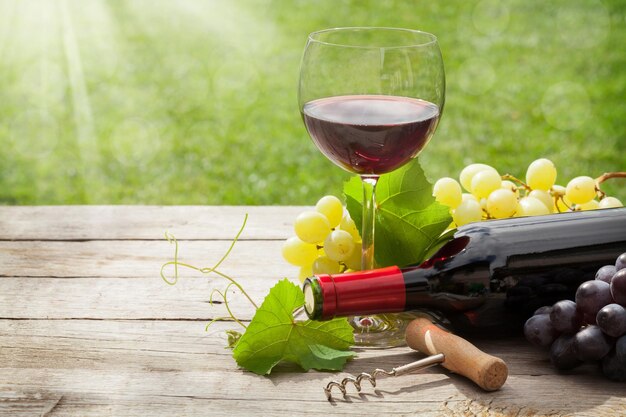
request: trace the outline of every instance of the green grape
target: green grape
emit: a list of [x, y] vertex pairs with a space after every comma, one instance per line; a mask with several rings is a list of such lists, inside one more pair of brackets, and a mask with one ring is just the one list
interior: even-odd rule
[[552, 212], [556, 212], [558, 213], [570, 211], [570, 207], [572, 207], [571, 201], [565, 196], [566, 188], [560, 185], [555, 185], [551, 187], [551, 193], [553, 200]]
[[460, 184], [454, 179], [447, 177], [443, 177], [436, 182], [433, 187], [433, 195], [438, 202], [451, 208], [455, 208], [462, 202], [462, 192]]
[[473, 222], [481, 221], [483, 212], [482, 212], [480, 204], [474, 200], [468, 199], [462, 202], [454, 211], [452, 215], [454, 222], [457, 226], [461, 226], [468, 223]]
[[297, 237], [291, 237], [284, 242], [282, 248], [282, 255], [285, 260], [290, 263], [297, 266], [309, 266], [318, 256], [318, 250], [316, 245], [309, 243], [303, 241]]
[[304, 266], [300, 267], [298, 279], [303, 283], [305, 279], [310, 277], [313, 276], [313, 272], [310, 264], [309, 266]]
[[462, 196], [462, 202], [464, 202], [468, 200], [472, 200], [478, 202], [478, 199], [473, 195], [469, 193], [463, 193]]
[[471, 185], [473, 177], [479, 172], [486, 170], [492, 170], [496, 172], [495, 168], [488, 165], [479, 163], [474, 163], [476, 164], [471, 164], [467, 166], [461, 171], [459, 179], [461, 184], [465, 190], [471, 192]]
[[328, 219], [321, 213], [314, 211], [306, 211], [298, 215], [294, 223], [294, 229], [295, 233], [302, 241], [310, 243], [318, 243], [323, 241], [331, 231], [331, 227]]
[[557, 199], [557, 200], [554, 206], [554, 212], [558, 212], [559, 213], [571, 211], [571, 209], [573, 206], [572, 202], [564, 196], [560, 197], [562, 198]]
[[355, 242], [360, 242], [361, 238], [358, 231], [356, 225], [349, 215], [345, 215], [342, 219], [339, 225], [339, 229], [343, 230], [349, 233], [353, 238]]
[[332, 260], [326, 256], [321, 256], [316, 259], [313, 263], [311, 269], [314, 274], [336, 274], [341, 272], [341, 265], [336, 261]]
[[520, 216], [532, 216], [549, 214], [550, 212], [547, 208], [542, 201], [534, 197], [527, 196], [520, 199], [519, 201], [518, 210], [519, 210], [517, 214]]
[[535, 198], [540, 201], [547, 207], [549, 212], [554, 212], [554, 200], [548, 191], [537, 189], [531, 191], [527, 196]]
[[487, 210], [491, 217], [498, 219], [511, 217], [515, 213], [517, 206], [517, 198], [514, 192], [508, 189], [504, 189], [500, 188], [492, 192], [487, 199]]
[[605, 196], [599, 203], [599, 208], [603, 209], [610, 208], [614, 208], [623, 207], [622, 203], [618, 198]]
[[481, 209], [483, 212], [487, 211], [487, 198], [481, 198], [479, 202]]
[[533, 161], [528, 167], [526, 175], [526, 182], [529, 187], [534, 190], [541, 190], [548, 191], [555, 183], [557, 172], [555, 165], [548, 159], [543, 158]]
[[519, 188], [512, 182], [508, 180], [503, 180], [501, 183], [501, 188], [504, 189], [512, 191], [516, 196], [517, 197], [519, 197]]
[[566, 197], [573, 203], [578, 204], [582, 204], [586, 203], [594, 198], [596, 194], [595, 183], [593, 178], [586, 176], [580, 176], [571, 180], [566, 187]]
[[561, 185], [556, 184], [552, 186], [550, 191], [553, 196], [564, 196], [566, 192], [566, 188], [565, 187]]
[[326, 238], [324, 242], [324, 249], [327, 257], [335, 261], [344, 261], [350, 257], [355, 248], [355, 244], [353, 236], [344, 230], [339, 229], [331, 232]]
[[337, 197], [330, 195], [326, 195], [319, 200], [316, 205], [316, 210], [325, 216], [329, 221], [330, 227], [334, 228], [338, 226], [343, 216], [343, 206], [341, 201]]
[[343, 261], [346, 266], [351, 270], [356, 271], [361, 270], [361, 259], [362, 255], [361, 254], [360, 245], [356, 245], [354, 250], [353, 250], [351, 255], [346, 259]]
[[491, 192], [495, 190], [500, 188], [502, 180], [500, 176], [497, 171], [488, 169], [479, 172], [474, 175], [471, 182], [471, 193], [478, 198], [487, 198]]
[[588, 203], [578, 204], [576, 206], [576, 210], [585, 211], [599, 209], [599, 203], [598, 201], [594, 199], [587, 202]]

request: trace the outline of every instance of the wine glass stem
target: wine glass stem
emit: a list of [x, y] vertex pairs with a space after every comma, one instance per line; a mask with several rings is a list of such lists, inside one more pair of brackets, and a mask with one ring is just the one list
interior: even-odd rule
[[376, 202], [375, 191], [379, 176], [361, 176], [363, 188], [363, 203], [362, 226], [362, 255], [361, 262], [362, 270], [370, 270], [375, 268], [374, 251], [375, 221]]

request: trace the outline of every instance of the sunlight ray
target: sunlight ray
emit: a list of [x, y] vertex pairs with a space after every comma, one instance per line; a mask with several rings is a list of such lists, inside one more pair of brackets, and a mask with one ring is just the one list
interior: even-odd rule
[[117, 23], [113, 18], [110, 11], [111, 3], [105, 0], [91, 0], [76, 7], [76, 3], [72, 3], [71, 13], [74, 18], [74, 29], [80, 41], [80, 50], [85, 78], [89, 80], [94, 78], [99, 79], [107, 79], [114, 75], [120, 63], [120, 41], [117, 28]]
[[0, 3], [0, 64], [4, 64], [6, 62], [5, 55], [5, 51], [10, 43], [10, 35], [13, 31], [13, 25], [17, 3], [15, 0], [6, 0], [1, 2]]
[[47, 157], [54, 151], [59, 139], [59, 119], [63, 114], [65, 108], [61, 105], [64, 93], [64, 74], [58, 62], [58, 27], [55, 23], [55, 6], [49, 2], [36, 2], [27, 0], [19, 4], [16, 21], [10, 35], [12, 47], [4, 56], [6, 74], [13, 79], [3, 91], [6, 95], [7, 99], [21, 104], [12, 109], [8, 123], [10, 127], [10, 149], [21, 157], [31, 161]]
[[158, 8], [153, 6], [154, 0], [138, 0], [127, 3], [132, 9], [136, 19], [143, 25], [145, 30], [154, 35], [159, 36], [160, 25], [156, 24], [159, 20], [179, 21], [184, 24], [185, 30], [192, 30], [196, 35], [205, 36], [209, 35], [230, 48], [253, 53], [264, 50], [258, 46], [277, 35], [277, 28], [273, 22], [259, 18], [243, 3], [224, 0], [205, 2], [199, 2], [195, 0], [182, 0], [174, 2], [160, 1]]
[[97, 181], [99, 153], [97, 147], [92, 109], [85, 81], [82, 63], [72, 17], [67, 0], [61, 0], [59, 4], [63, 31], [63, 44], [66, 58], [72, 101], [75, 129], [79, 151], [79, 156], [82, 162], [81, 167], [86, 185], [85, 195], [86, 203], [90, 203], [90, 196], [88, 191]]

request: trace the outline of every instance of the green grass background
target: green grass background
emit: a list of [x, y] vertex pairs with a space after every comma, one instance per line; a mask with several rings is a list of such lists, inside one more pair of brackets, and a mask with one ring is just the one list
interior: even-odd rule
[[[626, 171], [626, 2], [622, 0], [448, 0], [444, 1], [356, 0], [179, 0], [0, 0], [0, 204], [312, 204], [325, 193], [339, 194], [347, 174], [327, 161], [308, 139], [295, 102], [299, 62], [308, 32], [338, 26], [392, 26], [414, 28], [435, 33], [440, 41], [447, 73], [447, 101], [440, 127], [420, 158], [430, 179], [457, 175], [467, 163], [487, 162], [499, 170], [523, 177], [528, 163], [543, 156], [556, 162], [561, 185], [576, 175], [598, 176], [606, 171]], [[613, 180], [605, 189], [626, 202], [626, 180]]]

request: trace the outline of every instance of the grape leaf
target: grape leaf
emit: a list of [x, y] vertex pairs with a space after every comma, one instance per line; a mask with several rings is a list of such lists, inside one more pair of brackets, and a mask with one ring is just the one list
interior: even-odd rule
[[233, 355], [239, 366], [261, 375], [270, 373], [273, 367], [282, 361], [298, 363], [304, 370], [314, 369], [323, 370], [341, 370], [348, 359], [352, 358], [355, 354], [347, 349], [354, 344], [353, 330], [345, 318], [322, 322], [309, 320], [302, 322], [295, 321], [293, 311], [304, 304], [304, 296], [299, 287], [284, 278], [272, 288], [233, 350]]
[[[432, 253], [433, 247], [440, 245], [445, 238], [439, 238], [451, 221], [448, 208], [436, 202], [432, 194], [432, 186], [427, 180], [417, 158], [406, 165], [391, 173], [382, 175], [379, 179], [376, 189], [377, 204], [375, 234], [375, 257], [377, 266], [381, 267], [395, 265], [404, 266], [421, 262], [428, 253]], [[361, 233], [363, 191], [360, 178], [356, 175], [344, 184], [344, 192], [349, 213]]]

